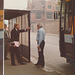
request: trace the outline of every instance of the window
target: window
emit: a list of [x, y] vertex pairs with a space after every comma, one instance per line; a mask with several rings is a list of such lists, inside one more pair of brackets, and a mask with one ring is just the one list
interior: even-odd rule
[[47, 16], [46, 14], [47, 19], [52, 19], [52, 14], [54, 13], [50, 12], [47, 12]]
[[48, 5], [48, 9], [51, 9], [53, 7], [50, 5]]
[[56, 10], [59, 10], [59, 8], [60, 7], [56, 6]]
[[36, 13], [36, 19], [41, 19], [41, 13]]
[[12, 22], [13, 20], [13, 27], [16, 22], [16, 18], [13, 18]]
[[72, 18], [72, 3], [71, 2], [72, 1], [66, 3], [66, 19], [65, 28], [65, 32], [66, 34], [70, 34], [72, 30], [72, 23], [73, 25]]
[[54, 12], [54, 19], [59, 19], [59, 12]]
[[64, 25], [65, 21], [64, 23], [65, 13], [65, 3], [62, 3], [62, 7], [61, 14], [61, 29], [65, 30], [64, 29]]

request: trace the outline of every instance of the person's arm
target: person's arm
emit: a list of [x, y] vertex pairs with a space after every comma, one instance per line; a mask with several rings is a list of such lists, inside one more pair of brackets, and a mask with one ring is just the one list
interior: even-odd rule
[[39, 32], [38, 34], [39, 30], [37, 33], [37, 36], [36, 39], [38, 45], [39, 37]]
[[30, 28], [29, 26], [27, 29], [24, 29], [18, 31], [20, 32], [26, 32], [31, 29]]
[[43, 39], [42, 31], [39, 31], [39, 40], [38, 45], [40, 48], [40, 45]]
[[7, 35], [5, 31], [4, 32], [4, 39], [6, 40], [7, 39]]
[[27, 30], [23, 29], [18, 31], [21, 32], [27, 32], [29, 30], [25, 29]]

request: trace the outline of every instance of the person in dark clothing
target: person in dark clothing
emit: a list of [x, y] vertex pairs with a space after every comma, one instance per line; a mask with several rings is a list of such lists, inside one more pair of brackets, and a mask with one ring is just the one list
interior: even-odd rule
[[34, 65], [38, 66], [44, 67], [45, 64], [44, 59], [44, 53], [43, 55], [44, 51], [45, 41], [45, 33], [44, 29], [43, 29], [41, 24], [39, 23], [37, 26], [38, 31], [37, 34], [37, 41], [38, 47], [37, 45], [38, 51], [38, 56], [39, 54], [38, 59], [38, 60], [37, 64]]
[[4, 58], [5, 60], [9, 60], [8, 56], [7, 58], [8, 53], [9, 41], [10, 41], [9, 37], [9, 33], [7, 29], [7, 25], [5, 23], [4, 25]]
[[14, 29], [12, 29], [11, 34], [11, 49], [10, 47], [11, 55], [11, 64], [15, 66], [16, 65], [15, 62], [14, 55], [16, 55], [18, 63], [22, 65], [22, 64], [26, 64], [24, 63], [23, 63], [20, 55], [19, 46], [20, 45], [19, 42], [19, 34], [22, 32], [26, 32], [31, 28], [27, 27], [29, 28], [25, 30], [23, 29], [24, 30], [19, 30], [20, 27], [18, 23], [15, 23], [14, 25]]

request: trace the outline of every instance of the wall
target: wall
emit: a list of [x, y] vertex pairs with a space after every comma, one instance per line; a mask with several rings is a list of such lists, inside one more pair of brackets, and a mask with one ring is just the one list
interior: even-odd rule
[[[46, 33], [55, 34], [59, 34], [59, 19], [55, 20], [53, 20], [45, 22], [45, 27], [43, 22], [40, 22], [43, 26], [44, 30], [45, 28]], [[39, 22], [34, 22], [36, 23], [31, 23], [31, 32], [37, 32], [37, 25]]]

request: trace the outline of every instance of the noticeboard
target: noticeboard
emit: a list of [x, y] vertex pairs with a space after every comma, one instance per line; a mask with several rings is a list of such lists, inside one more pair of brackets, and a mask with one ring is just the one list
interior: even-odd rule
[[66, 0], [66, 2], [70, 1], [72, 0]]
[[0, 29], [3, 29], [3, 10], [0, 10]]

